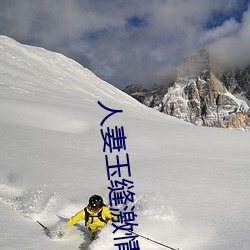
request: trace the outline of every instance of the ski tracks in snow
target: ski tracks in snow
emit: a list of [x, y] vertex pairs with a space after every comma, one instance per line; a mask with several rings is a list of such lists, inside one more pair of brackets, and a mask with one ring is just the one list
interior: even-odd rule
[[[134, 231], [141, 234], [163, 243], [183, 248], [184, 250], [195, 249], [199, 249], [204, 246], [204, 237], [201, 232], [209, 230], [209, 228], [196, 222], [191, 221], [187, 223], [182, 219], [180, 214], [176, 213], [173, 208], [165, 206], [164, 202], [165, 198], [160, 195], [151, 196], [147, 194], [140, 197], [135, 201], [139, 226], [134, 228]], [[11, 209], [16, 211], [26, 218], [35, 221], [44, 221], [51, 230], [56, 232], [58, 225], [65, 224], [55, 215], [63, 209], [72, 210], [73, 204], [68, 204], [63, 194], [51, 192], [47, 186], [35, 187], [29, 190], [24, 190], [13, 185], [11, 181], [6, 183], [0, 183], [0, 202]], [[53, 238], [53, 240], [63, 240], [66, 244], [77, 246], [82, 250], [90, 249], [94, 250], [99, 249], [101, 245], [104, 250], [113, 249], [114, 245], [112, 230], [112, 226], [110, 225], [103, 229], [98, 240], [92, 243], [88, 238], [85, 231], [81, 228], [74, 227], [68, 231], [62, 239]], [[141, 248], [146, 250], [151, 249], [160, 249], [158, 246], [139, 238]]]
[[13, 204], [13, 198], [20, 196], [22, 194], [22, 190], [14, 187], [12, 187], [6, 184], [0, 184], [0, 201], [4, 204], [12, 208]]
[[18, 211], [21, 215], [27, 218], [36, 221], [38, 218], [43, 219], [48, 219], [49, 215], [53, 213], [53, 211], [57, 209], [59, 205], [61, 197], [61, 194], [55, 192], [51, 193], [46, 191], [46, 185], [28, 190], [24, 190], [20, 188], [13, 186], [9, 183], [0, 183], [0, 202], [14, 210]]
[[50, 192], [48, 187], [46, 185], [39, 187], [34, 187], [29, 190], [24, 190], [21, 188], [16, 187], [10, 182], [12, 181], [4, 183], [3, 180], [0, 184], [0, 202], [10, 209], [15, 211], [25, 218], [36, 222], [37, 220], [41, 221], [45, 221], [50, 233], [45, 232], [42, 228], [40, 229], [38, 224], [38, 231], [39, 229], [52, 240], [57, 241], [64, 242], [64, 245], [68, 245], [69, 249], [80, 249], [85, 250], [89, 249], [91, 242], [90, 238], [83, 230], [78, 227], [73, 227], [67, 230], [63, 237], [64, 238], [58, 238], [57, 235], [58, 230], [62, 230], [65, 224], [65, 220], [59, 219], [56, 215], [60, 210], [67, 202], [60, 193]]

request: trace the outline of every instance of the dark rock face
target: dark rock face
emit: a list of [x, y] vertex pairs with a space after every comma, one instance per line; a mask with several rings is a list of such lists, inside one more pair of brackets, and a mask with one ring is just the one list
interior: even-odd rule
[[126, 93], [132, 96], [137, 100], [142, 103], [143, 103], [144, 99], [145, 99], [144, 95], [145, 95], [147, 91], [148, 90], [144, 89], [143, 85], [139, 84], [132, 84], [128, 86], [124, 89], [122, 90]]
[[221, 74], [218, 74], [218, 79], [223, 82], [230, 93], [234, 94], [241, 93], [249, 100], [250, 100], [250, 66], [249, 66], [244, 69], [238, 69], [225, 72]]
[[147, 106], [154, 108], [164, 113], [184, 120], [193, 124], [213, 127], [217, 127], [241, 129], [248, 129], [250, 126], [250, 110], [246, 102], [237, 98], [232, 94], [240, 94], [246, 98], [250, 98], [250, 67], [243, 70], [237, 70], [216, 74], [211, 70], [208, 50], [203, 49], [196, 54], [188, 58], [177, 70], [177, 76], [173, 84], [169, 87], [165, 86], [157, 87], [147, 91], [142, 86], [135, 88], [129, 88], [135, 90], [128, 93]]

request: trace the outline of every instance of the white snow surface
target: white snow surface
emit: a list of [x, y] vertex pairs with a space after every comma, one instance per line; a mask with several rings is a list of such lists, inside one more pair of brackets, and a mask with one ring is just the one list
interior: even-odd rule
[[[22, 45], [7, 37], [0, 35], [0, 202], [1, 222], [0, 249], [8, 250], [19, 249], [68, 249], [109, 250], [116, 249], [112, 225], [107, 225], [102, 231], [98, 239], [91, 243], [84, 233], [83, 223], [69, 228], [62, 239], [50, 239], [36, 221], [37, 219], [52, 229], [58, 224], [64, 224], [57, 215], [68, 218], [86, 206], [90, 195], [100, 194], [108, 204], [109, 186], [103, 149], [103, 140], [100, 132], [102, 119], [109, 113], [97, 104], [99, 100], [106, 106], [113, 109], [121, 109], [124, 113], [118, 113], [108, 118], [102, 129], [123, 126], [126, 137], [126, 151], [109, 153], [110, 160], [118, 154], [122, 162], [125, 153], [129, 154], [131, 173], [130, 179], [134, 182], [136, 222], [140, 225], [134, 227], [134, 231], [169, 246], [186, 250], [250, 250], [250, 157], [249, 152], [250, 136], [249, 132], [194, 126], [145, 107], [124, 93], [100, 79], [87, 69], [62, 55], [39, 48]], [[159, 249], [165, 248], [139, 237], [140, 248], [144, 250]]]

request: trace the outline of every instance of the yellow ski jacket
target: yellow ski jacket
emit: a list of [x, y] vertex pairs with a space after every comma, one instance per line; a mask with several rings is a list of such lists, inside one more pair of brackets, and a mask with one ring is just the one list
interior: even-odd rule
[[[83, 209], [73, 216], [67, 221], [67, 224], [69, 224], [73, 225], [82, 220], [85, 220], [85, 209], [86, 209], [89, 214], [89, 217], [87, 221], [85, 221], [86, 224], [91, 232], [94, 233], [96, 232], [100, 229], [106, 224], [105, 221], [107, 222], [109, 220], [113, 217], [114, 217], [111, 213], [110, 209], [108, 207], [104, 206], [97, 212], [94, 212], [89, 209], [88, 206], [85, 208]], [[98, 213], [99, 215], [101, 214], [101, 219], [98, 218]]]

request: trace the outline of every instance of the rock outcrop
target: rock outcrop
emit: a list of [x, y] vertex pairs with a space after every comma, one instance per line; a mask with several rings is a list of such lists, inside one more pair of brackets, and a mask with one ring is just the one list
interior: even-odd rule
[[177, 70], [177, 77], [171, 86], [167, 86], [155, 87], [150, 90], [146, 91], [142, 86], [135, 88], [136, 86], [130, 85], [130, 90], [134, 88], [136, 91], [128, 93], [139, 101], [148, 106], [156, 109], [164, 113], [197, 125], [228, 128], [243, 129], [248, 129], [250, 126], [250, 109], [245, 101], [235, 97], [233, 94], [240, 93], [247, 98], [250, 96], [249, 85], [249, 73], [250, 69], [232, 72], [223, 73], [216, 75], [211, 68], [208, 50], [203, 49], [196, 54], [188, 58]]

